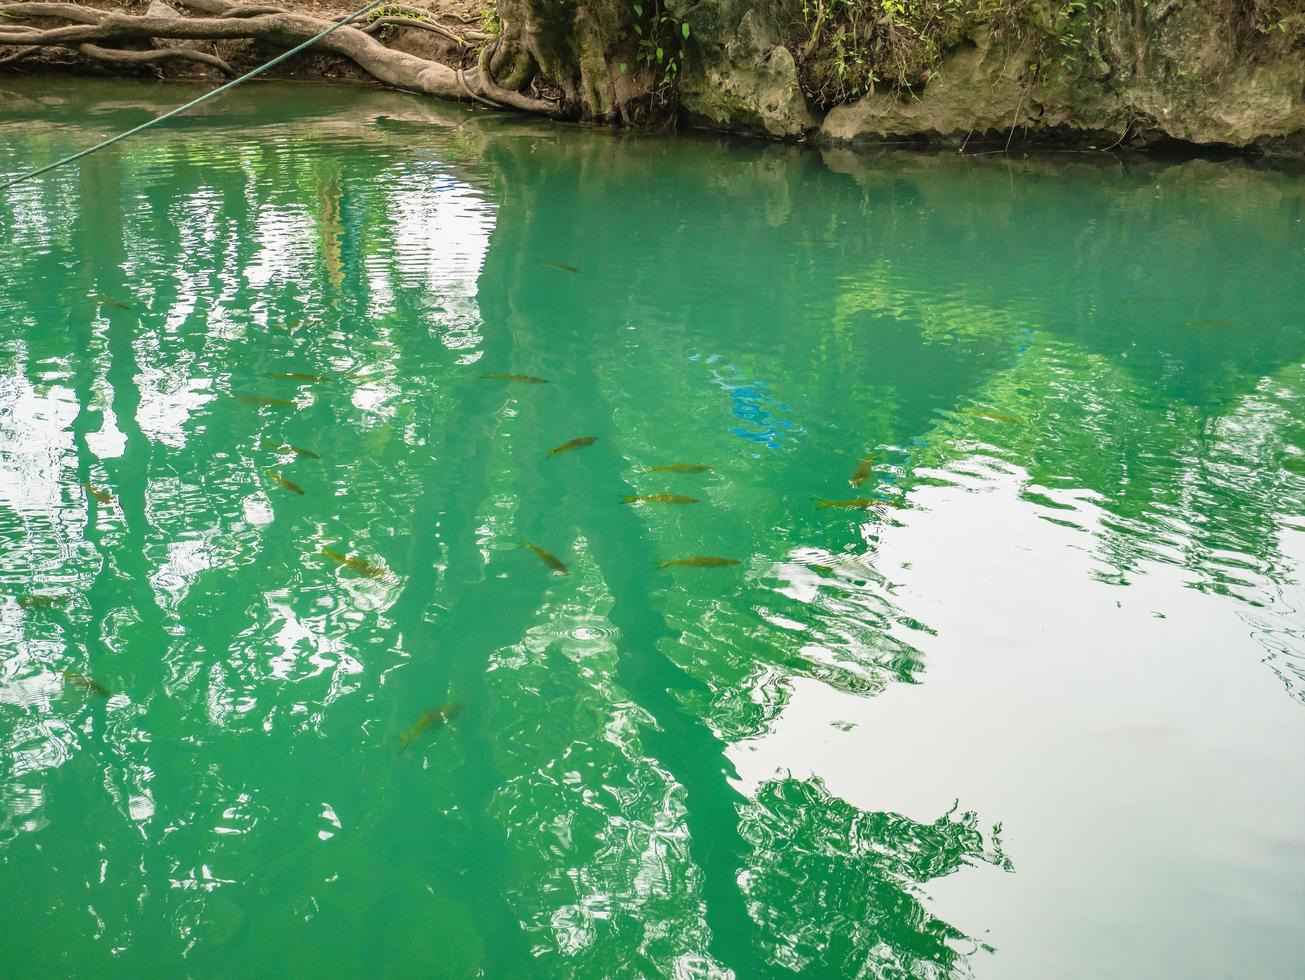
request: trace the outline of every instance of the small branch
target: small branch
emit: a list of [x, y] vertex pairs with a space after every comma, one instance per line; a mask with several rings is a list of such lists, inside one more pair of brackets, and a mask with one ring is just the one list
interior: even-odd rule
[[1125, 141], [1129, 136], [1134, 122], [1130, 119], [1125, 128], [1123, 133], [1116, 142], [1102, 149], [1102, 152], [1109, 152]]
[[1013, 119], [1012, 124], [1005, 148], [1005, 152], [1009, 152], [1010, 147], [1014, 132], [1017, 127], [1019, 114], [1025, 97], [1027, 93], [1027, 88], [1021, 94]]
[[33, 47], [23, 48], [16, 52], [0, 59], [0, 65], [7, 65], [21, 60], [33, 54], [40, 49]]
[[394, 16], [380, 16], [362, 29], [364, 33], [371, 34], [386, 26], [414, 28], [439, 34], [451, 40], [465, 48], [470, 47], [476, 42], [487, 40], [489, 35], [479, 31], [468, 31], [461, 35], [433, 21]]

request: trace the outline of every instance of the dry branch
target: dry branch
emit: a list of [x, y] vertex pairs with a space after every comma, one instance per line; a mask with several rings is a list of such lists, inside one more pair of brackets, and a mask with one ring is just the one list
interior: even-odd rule
[[457, 43], [464, 48], [470, 47], [478, 42], [488, 40], [490, 35], [479, 31], [469, 30], [462, 33], [457, 33], [433, 21], [396, 16], [383, 16], [377, 18], [362, 29], [364, 33], [371, 35], [383, 27], [390, 26], [419, 29], [439, 34]]

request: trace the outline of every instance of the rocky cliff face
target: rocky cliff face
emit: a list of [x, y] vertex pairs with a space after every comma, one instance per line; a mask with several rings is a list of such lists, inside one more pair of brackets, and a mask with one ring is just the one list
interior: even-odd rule
[[[1305, 0], [1115, 0], [1091, 4], [1091, 34], [1076, 38], [1075, 58], [1049, 65], [1047, 35], [1006, 22], [1004, 30], [975, 19], [948, 35], [933, 64], [910, 86], [879, 85], [874, 93], [819, 109], [804, 88], [801, 63], [813, 46], [783, 25], [785, 5], [751, 0], [667, 0], [645, 4], [622, 0], [499, 0], [505, 39], [496, 58], [496, 73], [523, 77], [533, 71], [560, 89], [586, 119], [643, 124], [676, 114], [688, 125], [836, 144], [915, 140], [961, 145], [1054, 142], [1094, 145], [1145, 145], [1174, 140], [1305, 157]], [[1042, 16], [1056, 4], [1032, 2], [1019, 9]]]

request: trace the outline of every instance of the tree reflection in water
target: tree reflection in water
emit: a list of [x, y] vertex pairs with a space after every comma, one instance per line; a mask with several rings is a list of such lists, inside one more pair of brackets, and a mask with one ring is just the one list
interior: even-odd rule
[[[1009, 871], [996, 815], [953, 809], [930, 823], [856, 808], [813, 779], [778, 772], [746, 791], [728, 753], [776, 725], [799, 678], [869, 697], [895, 684], [926, 684], [930, 625], [903, 613], [877, 548], [916, 490], [991, 465], [1021, 474], [1024, 502], [1071, 526], [1088, 500], [1106, 515], [1090, 541], [1103, 578], [1125, 581], [1159, 561], [1189, 570], [1194, 586], [1242, 603], [1292, 693], [1302, 691], [1299, 640], [1280, 618], [1290, 574], [1279, 525], [1305, 506], [1305, 483], [1291, 467], [1305, 430], [1301, 332], [1254, 322], [1232, 335], [1185, 321], [1220, 318], [1237, 298], [1220, 282], [1183, 297], [1156, 278], [1122, 296], [1103, 256], [1130, 246], [1144, 271], [1171, 260], [1146, 246], [1149, 213], [1136, 202], [1157, 184], [1194, 194], [1238, 175], [1261, 198], [1296, 193], [1253, 171], [1075, 172], [1077, 196], [1043, 189], [1035, 163], [1013, 199], [1006, 170], [980, 165], [953, 180], [926, 157], [857, 159], [708, 142], [625, 142], [428, 108], [395, 96], [315, 93], [311, 123], [286, 134], [288, 112], [254, 93], [232, 97], [256, 138], [238, 140], [201, 118], [169, 137], [87, 159], [80, 172], [1, 202], [0, 312], [24, 329], [3, 332], [5, 439], [42, 445], [51, 463], [11, 453], [3, 483], [28, 488], [1, 513], [11, 591], [41, 577], [76, 591], [65, 617], [4, 614], [6, 705], [0, 833], [6, 871], [34, 883], [14, 928], [59, 932], [86, 971], [104, 964], [103, 937], [124, 969], [229, 969], [233, 950], [281, 949], [291, 972], [528, 975], [960, 975], [983, 943], [930, 913], [922, 887], [980, 862]], [[296, 464], [303, 500], [269, 489], [260, 441], [310, 445], [321, 461]], [[469, 705], [456, 724], [409, 756], [392, 752], [395, 733], [445, 699]], [[332, 382], [305, 386], [295, 413], [241, 405], [230, 394], [272, 392], [270, 374], [329, 372]], [[98, 708], [55, 697], [59, 670], [101, 670], [119, 695]], [[1030, 212], [1075, 222], [1111, 215], [1071, 265]], [[1216, 201], [1183, 262], [1203, 261], [1242, 228]], [[364, 581], [317, 561], [322, 546], [375, 557], [391, 575]], [[672, 490], [702, 498], [703, 506], [629, 508], [619, 497]], [[738, 568], [659, 570], [659, 560], [697, 554], [735, 556]], [[107, 481], [121, 510], [91, 512], [73, 486]], [[555, 577], [518, 547], [523, 536], [558, 554], [572, 574]], [[1143, 331], [1120, 326], [1144, 298], [1169, 320]], [[17, 954], [19, 971], [48, 972], [59, 955], [38, 948]], [[481, 371], [540, 374], [547, 387], [482, 382]], [[883, 506], [818, 510], [812, 500], [857, 494]], [[548, 461], [542, 450], [587, 432], [595, 445]], [[98, 925], [55, 911], [88, 891]], [[708, 474], [653, 477], [648, 466], [710, 463]], [[1286, 240], [1290, 221], [1272, 210], [1260, 234]], [[131, 298], [132, 311], [95, 306], [90, 293]], [[849, 491], [849, 476], [870, 455], [873, 477]], [[48, 425], [22, 422], [18, 404], [38, 404]], [[395, 116], [423, 117], [421, 147]]]

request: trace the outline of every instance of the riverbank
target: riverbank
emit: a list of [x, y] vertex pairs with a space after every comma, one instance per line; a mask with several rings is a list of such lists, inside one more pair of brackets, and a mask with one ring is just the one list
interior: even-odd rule
[[[361, 66], [350, 50], [300, 56], [268, 74], [272, 78], [393, 86], [448, 97], [488, 101], [578, 121], [643, 128], [689, 127], [775, 139], [854, 147], [902, 143], [979, 151], [1056, 147], [1238, 153], [1305, 160], [1305, 0], [1210, 5], [1182, 0], [1136, 0], [1107, 9], [1105, 4], [926, 2], [839, 27], [833, 21], [854, 15], [856, 3], [814, 16], [777, 5], [705, 0], [692, 7], [542, 4], [536, 0], [499, 0], [495, 6], [386, 6], [370, 27], [369, 54], [401, 58], [418, 69], [396, 75]], [[133, 56], [150, 51], [148, 63], [112, 63], [71, 48], [46, 47], [0, 65], [0, 72], [125, 74], [214, 81], [263, 63], [276, 52], [283, 34], [250, 16], [250, 37], [133, 41]], [[135, 16], [167, 12], [205, 26], [213, 0], [192, 0], [183, 8], [98, 1], [80, 7]], [[346, 3], [296, 4], [294, 16], [334, 20], [357, 9]], [[418, 80], [422, 64], [447, 73], [440, 85]], [[193, 53], [184, 59], [162, 56], [164, 51]], [[59, 20], [32, 21], [47, 30]]]

